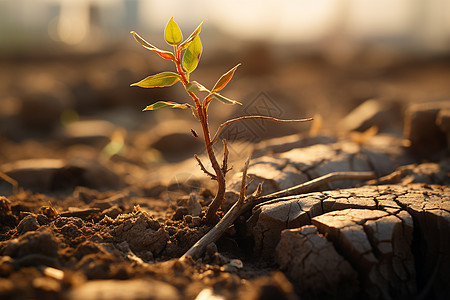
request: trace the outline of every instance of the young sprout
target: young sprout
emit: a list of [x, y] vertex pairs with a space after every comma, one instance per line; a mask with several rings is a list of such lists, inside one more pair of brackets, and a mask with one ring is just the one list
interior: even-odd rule
[[[201, 40], [199, 36], [203, 22], [199, 25], [189, 37], [183, 41], [183, 36], [179, 27], [175, 22], [172, 17], [167, 24], [164, 33], [165, 40], [169, 45], [173, 47], [173, 52], [160, 49], [149, 43], [134, 31], [131, 32], [136, 41], [145, 48], [157, 54], [164, 59], [170, 60], [175, 64], [176, 72], [164, 72], [154, 75], [149, 76], [138, 82], [130, 85], [146, 88], [164, 87], [173, 85], [180, 81], [187, 93], [192, 99], [194, 103], [178, 103], [170, 101], [158, 101], [146, 107], [143, 111], [154, 110], [165, 108], [191, 109], [194, 117], [200, 122], [206, 149], [214, 173], [207, 170], [199, 158], [195, 155], [196, 160], [197, 160], [202, 171], [213, 180], [217, 181], [218, 185], [215, 197], [208, 208], [206, 215], [206, 221], [211, 224], [216, 222], [217, 218], [216, 214], [223, 201], [225, 193], [225, 177], [228, 170], [228, 151], [226, 141], [223, 139], [224, 151], [223, 161], [221, 165], [218, 162], [214, 151], [213, 146], [217, 141], [220, 133], [226, 126], [236, 122], [255, 119], [272, 121], [277, 122], [304, 122], [312, 120], [311, 118], [295, 120], [282, 120], [266, 116], [245, 116], [227, 121], [219, 126], [215, 135], [211, 138], [208, 120], [208, 115], [207, 111], [210, 104], [214, 99], [222, 103], [232, 105], [242, 103], [226, 97], [219, 93], [231, 80], [236, 70], [241, 64], [238, 64], [220, 77], [211, 90], [208, 89], [198, 82], [189, 79], [191, 73], [196, 69], [203, 50]], [[207, 94], [201, 101], [199, 96], [202, 92]], [[192, 132], [195, 137], [198, 133]]]

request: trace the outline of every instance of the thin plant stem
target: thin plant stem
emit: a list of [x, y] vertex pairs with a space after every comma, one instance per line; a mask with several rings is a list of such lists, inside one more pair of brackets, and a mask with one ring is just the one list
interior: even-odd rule
[[[225, 175], [216, 158], [210, 136], [208, 120], [208, 116], [206, 111], [206, 107], [201, 104], [199, 99], [192, 91], [186, 91], [193, 99], [195, 103], [197, 112], [202, 128], [205, 144], [209, 159], [214, 170], [216, 174], [215, 179], [218, 184], [218, 188], [215, 197], [208, 208], [206, 215], [206, 221], [210, 224], [214, 222], [216, 218], [216, 213], [223, 201], [225, 193]], [[181, 75], [181, 81], [186, 89], [188, 82], [187, 77], [181, 66], [181, 51], [176, 45], [175, 49], [176, 63], [177, 72]]]
[[261, 116], [257, 115], [255, 116], [244, 116], [229, 120], [221, 124], [217, 130], [212, 140], [212, 144], [216, 143], [221, 132], [225, 127], [234, 123], [242, 121], [251, 120], [265, 120], [280, 123], [287, 123], [306, 122], [311, 121], [314, 119], [312, 118], [299, 119], [285, 120], [276, 118], [268, 116]]

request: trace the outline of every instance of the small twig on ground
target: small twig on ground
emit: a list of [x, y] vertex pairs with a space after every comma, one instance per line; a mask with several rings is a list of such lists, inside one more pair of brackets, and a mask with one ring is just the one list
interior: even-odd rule
[[212, 140], [211, 141], [212, 144], [216, 143], [222, 130], [227, 126], [237, 122], [249, 120], [265, 120], [280, 123], [289, 123], [306, 122], [311, 121], [314, 119], [312, 118], [298, 119], [288, 120], [278, 119], [273, 117], [265, 116], [244, 116], [229, 120], [221, 124], [217, 130]]
[[203, 253], [206, 247], [210, 244], [217, 241], [221, 236], [235, 220], [249, 209], [257, 205], [265, 204], [271, 200], [283, 201], [282, 197], [301, 194], [331, 182], [341, 180], [369, 180], [374, 178], [375, 174], [372, 172], [333, 172], [307, 182], [278, 192], [263, 196], [260, 196], [262, 189], [261, 183], [252, 195], [245, 197], [245, 191], [247, 186], [246, 181], [249, 158], [245, 164], [241, 184], [240, 194], [238, 200], [219, 222], [181, 257], [180, 260], [184, 260], [189, 256], [195, 259], [199, 258]]
[[18, 183], [17, 181], [6, 174], [0, 171], [0, 178], [12, 185], [12, 190], [13, 194], [17, 194], [18, 192]]
[[400, 169], [398, 170], [397, 170], [392, 173], [382, 177], [374, 179], [369, 181], [368, 184], [373, 185], [386, 184], [390, 184], [399, 182], [406, 176], [411, 174], [413, 170], [407, 169]]
[[361, 181], [374, 179], [376, 177], [374, 172], [334, 172], [327, 174], [309, 181], [290, 188], [286, 189], [250, 200], [244, 204], [243, 211], [245, 211], [251, 207], [258, 205], [272, 203], [268, 201], [272, 200], [277, 199], [289, 196], [302, 194], [312, 190], [317, 187], [322, 186], [331, 182], [343, 180], [361, 180]]
[[74, 211], [62, 212], [59, 215], [62, 217], [73, 217], [84, 218], [89, 217], [92, 215], [100, 213], [102, 211], [98, 208], [89, 208], [87, 209], [82, 209]]

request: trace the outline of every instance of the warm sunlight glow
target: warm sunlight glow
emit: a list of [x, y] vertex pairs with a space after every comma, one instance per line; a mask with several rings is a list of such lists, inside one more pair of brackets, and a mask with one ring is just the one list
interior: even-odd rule
[[7, 1], [0, 1], [0, 42], [9, 36], [12, 27], [24, 39], [37, 39], [45, 43], [38, 35], [44, 32], [50, 40], [61, 42], [70, 45], [88, 45], [99, 44], [99, 37], [107, 42], [115, 39], [119, 40], [131, 30], [152, 33], [159, 32], [172, 16], [189, 31], [194, 29], [201, 20], [206, 19], [213, 37], [217, 31], [242, 40], [263, 40], [277, 43], [322, 45], [328, 41], [340, 41], [347, 44], [366, 42], [399, 46], [413, 51], [434, 52], [445, 51], [450, 48], [450, 2], [446, 0], [421, 0], [417, 1], [401, 0], [396, 1], [382, 0], [375, 1], [365, 0], [243, 0], [212, 0], [208, 1], [194, 0], [61, 0], [16, 0], [14, 5]]
[[73, 45], [81, 43], [88, 33], [89, 29], [89, 8], [86, 3], [80, 2], [74, 2], [70, 1], [61, 3], [61, 13], [57, 25], [57, 32], [60, 40], [68, 44]]

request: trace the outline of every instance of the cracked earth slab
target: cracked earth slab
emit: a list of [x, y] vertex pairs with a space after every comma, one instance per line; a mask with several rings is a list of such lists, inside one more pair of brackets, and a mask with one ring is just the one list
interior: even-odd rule
[[410, 250], [411, 246], [413, 228], [411, 216], [405, 211], [399, 211], [400, 216], [392, 215], [380, 210], [358, 209], [345, 209], [324, 214], [313, 219], [312, 223], [318, 227], [319, 231], [326, 235], [336, 248], [355, 268], [360, 275], [365, 296], [374, 299], [405, 298], [416, 294], [414, 259]]
[[[280, 241], [276, 249], [276, 260], [279, 264], [281, 268], [290, 278], [300, 290], [302, 294], [306, 294], [313, 298], [335, 298], [339, 294], [341, 299], [348, 299], [354, 297], [359, 290], [358, 279], [357, 273], [353, 268], [335, 249], [332, 243], [327, 240], [323, 235], [317, 232], [317, 228], [311, 225], [307, 225], [300, 228], [291, 229], [287, 229], [282, 232]], [[338, 292], [343, 290], [343, 294]]]
[[[343, 141], [325, 144], [307, 144], [303, 147], [291, 149], [287, 147], [281, 148], [284, 152], [277, 152], [270, 156], [266, 155], [253, 159], [248, 170], [248, 174], [252, 181], [248, 190], [254, 190], [259, 183], [263, 183], [263, 194], [268, 194], [300, 184], [332, 172], [347, 171], [371, 171], [381, 177], [391, 173], [398, 167], [412, 162], [411, 158], [405, 151], [400, 140], [386, 136], [379, 136], [373, 138], [369, 144], [362, 146], [350, 141]], [[360, 183], [354, 180], [346, 180], [337, 182], [328, 183], [323, 190], [353, 187]], [[240, 178], [241, 174], [237, 173], [229, 182], [230, 190], [239, 191]]]
[[[319, 233], [325, 235], [340, 255], [345, 258], [358, 273], [358, 277], [368, 298], [406, 298], [417, 293], [426, 288], [428, 281], [432, 291], [438, 298], [449, 294], [448, 275], [450, 270], [450, 189], [446, 186], [431, 186], [420, 184], [411, 184], [407, 187], [398, 185], [369, 186], [335, 191], [318, 192], [276, 199], [267, 204], [260, 205], [255, 208], [248, 224], [253, 230], [255, 256], [260, 255], [261, 259], [269, 259], [274, 256], [277, 244], [286, 243], [282, 241], [282, 232], [287, 229], [300, 228], [313, 224], [317, 227]], [[291, 275], [296, 280], [300, 280], [297, 275]], [[285, 265], [288, 263], [279, 261], [277, 262]]]

